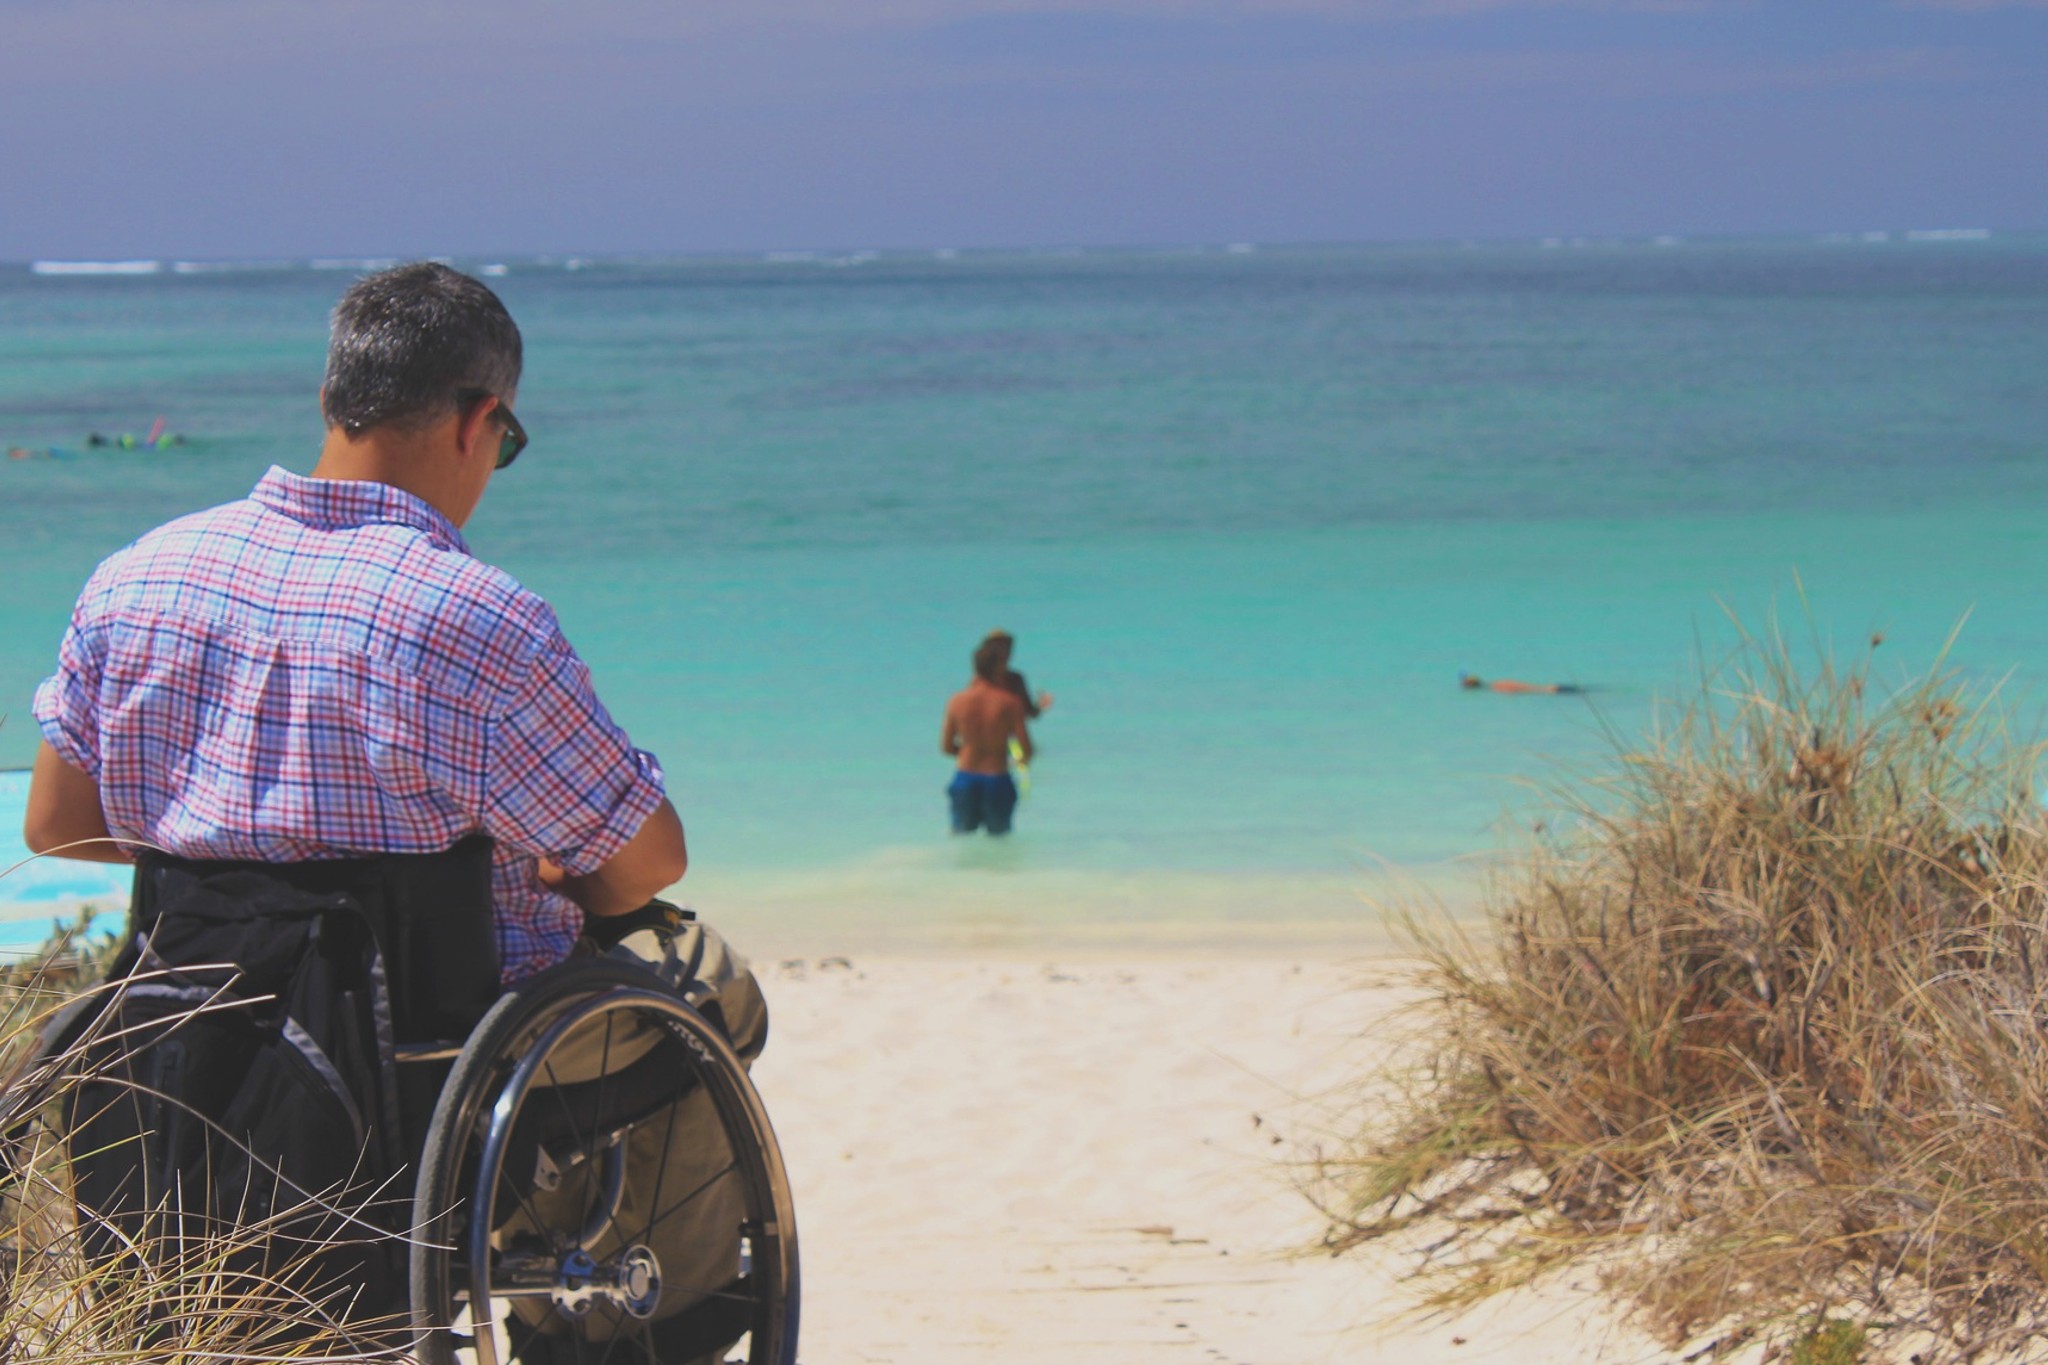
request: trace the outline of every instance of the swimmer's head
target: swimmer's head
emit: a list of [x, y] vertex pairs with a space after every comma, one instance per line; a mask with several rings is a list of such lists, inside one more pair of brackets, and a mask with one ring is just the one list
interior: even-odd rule
[[1483, 686], [1483, 680], [1466, 672], [1461, 671], [1458, 676], [1461, 687], [1468, 689], [1477, 689]]
[[990, 636], [977, 647], [972, 656], [973, 668], [976, 676], [991, 683], [1001, 683], [1008, 651], [1007, 639], [999, 640]]

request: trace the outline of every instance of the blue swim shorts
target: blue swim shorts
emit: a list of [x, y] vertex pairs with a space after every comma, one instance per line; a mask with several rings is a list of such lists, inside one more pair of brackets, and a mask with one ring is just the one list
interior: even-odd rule
[[1004, 835], [1009, 833], [1017, 800], [1017, 789], [1010, 774], [987, 774], [958, 771], [947, 789], [950, 802], [953, 833], [966, 834], [985, 827], [990, 835]]

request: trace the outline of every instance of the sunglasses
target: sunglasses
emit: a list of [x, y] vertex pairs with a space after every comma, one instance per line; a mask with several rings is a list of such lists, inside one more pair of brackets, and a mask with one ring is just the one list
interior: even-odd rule
[[[494, 469], [502, 470], [510, 466], [529, 443], [528, 435], [510, 408], [500, 398], [497, 408], [497, 414], [504, 426]], [[458, 395], [458, 401], [464, 408], [480, 400], [498, 397], [486, 390], [466, 390]]]

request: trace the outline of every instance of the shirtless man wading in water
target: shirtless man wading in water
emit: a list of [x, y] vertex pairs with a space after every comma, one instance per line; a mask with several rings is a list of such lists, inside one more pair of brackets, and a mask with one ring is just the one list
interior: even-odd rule
[[948, 789], [953, 832], [961, 835], [984, 827], [991, 836], [1009, 833], [1018, 792], [1008, 770], [1010, 740], [1017, 741], [1021, 762], [1029, 763], [1034, 751], [1027, 727], [1023, 701], [1002, 685], [1005, 652], [1000, 641], [985, 640], [974, 654], [975, 681], [950, 699], [944, 718], [941, 746], [945, 754], [958, 757], [958, 770]]

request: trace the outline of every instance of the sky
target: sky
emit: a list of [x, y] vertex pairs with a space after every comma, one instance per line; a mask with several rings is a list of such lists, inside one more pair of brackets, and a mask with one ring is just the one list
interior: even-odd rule
[[1797, 233], [1953, 227], [2048, 228], [2048, 0], [338, 0], [0, 0], [0, 259], [664, 252]]

